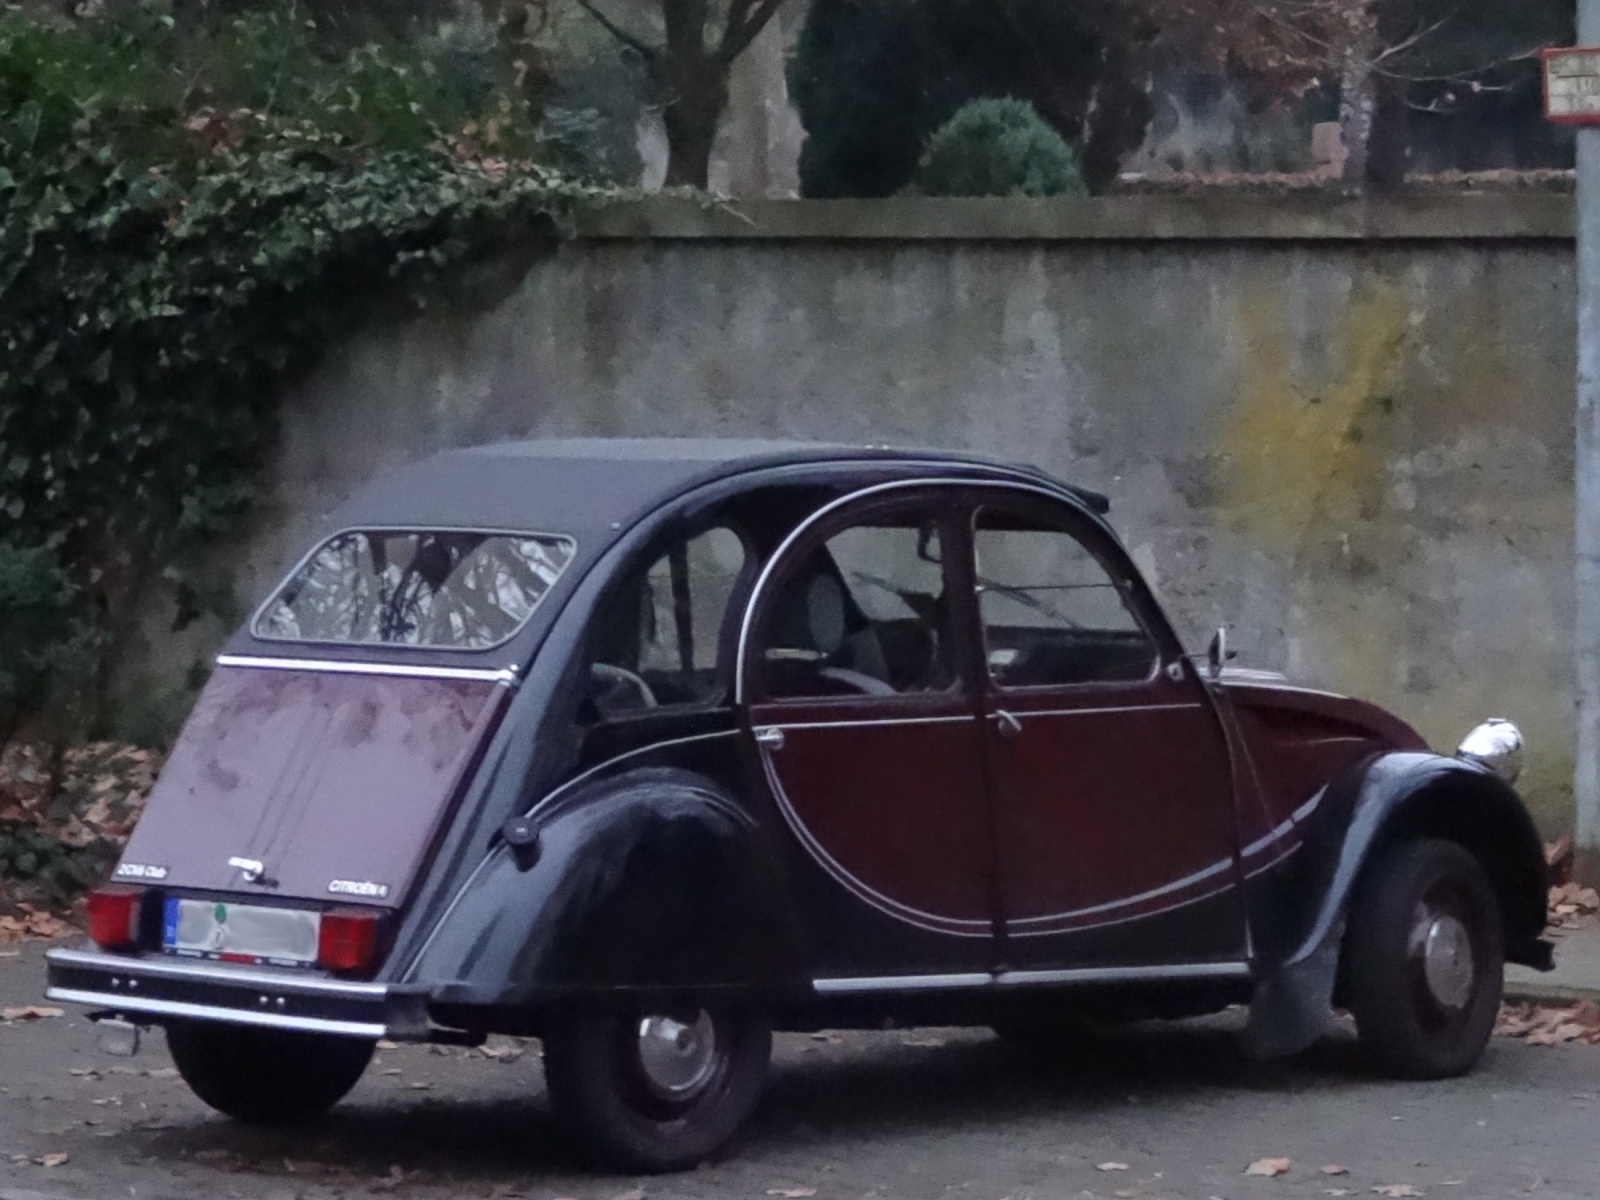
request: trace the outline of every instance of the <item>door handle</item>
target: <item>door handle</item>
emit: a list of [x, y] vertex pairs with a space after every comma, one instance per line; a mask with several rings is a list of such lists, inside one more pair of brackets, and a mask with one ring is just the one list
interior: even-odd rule
[[776, 752], [785, 746], [785, 736], [783, 730], [778, 727], [762, 727], [755, 731], [755, 739], [758, 745], [770, 751]]
[[997, 724], [1000, 736], [1009, 739], [1019, 736], [1023, 732], [1023, 727], [1019, 718], [1010, 712], [1003, 710], [997, 710], [991, 715]]

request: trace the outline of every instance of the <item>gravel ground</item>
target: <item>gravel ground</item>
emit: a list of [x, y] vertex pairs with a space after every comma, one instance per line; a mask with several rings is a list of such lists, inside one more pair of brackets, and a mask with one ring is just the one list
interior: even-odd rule
[[[1427, 1085], [1391, 1084], [1365, 1076], [1347, 1033], [1289, 1064], [1252, 1063], [1238, 1051], [1229, 1020], [1146, 1026], [1096, 1040], [1057, 1058], [1019, 1052], [979, 1029], [780, 1036], [767, 1102], [728, 1159], [683, 1175], [648, 1179], [602, 1176], [583, 1169], [548, 1118], [536, 1044], [497, 1040], [484, 1052], [410, 1047], [384, 1050], [350, 1099], [319, 1125], [287, 1133], [245, 1129], [212, 1115], [177, 1079], [157, 1033], [131, 1061], [101, 1055], [85, 1022], [71, 1010], [59, 1017], [0, 1025], [0, 1200], [316, 1200], [338, 1196], [460, 1197], [601, 1200], [686, 1197], [961, 1198], [1000, 1200], [1307, 1197], [1384, 1195], [1591, 1197], [1600, 1196], [1600, 1048], [1496, 1042], [1481, 1069], [1467, 1080]], [[42, 1003], [42, 947], [32, 943], [0, 961], [0, 1006]], [[1290, 1159], [1287, 1173], [1273, 1179], [1243, 1174], [1252, 1161]]]

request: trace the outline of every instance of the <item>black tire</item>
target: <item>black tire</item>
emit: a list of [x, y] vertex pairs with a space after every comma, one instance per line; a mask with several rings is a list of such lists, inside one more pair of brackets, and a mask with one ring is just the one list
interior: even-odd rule
[[[553, 1108], [598, 1165], [637, 1173], [659, 1173], [690, 1169], [709, 1159], [733, 1137], [759, 1101], [771, 1050], [771, 1034], [767, 1025], [755, 1017], [701, 1013], [674, 1024], [670, 1018], [608, 1015], [569, 1018], [547, 1031], [543, 1042], [546, 1083]], [[663, 1085], [646, 1069], [646, 1022], [665, 1022], [694, 1032], [693, 1054], [710, 1054], [703, 1074], [685, 1069], [682, 1083], [675, 1091]]]
[[1345, 946], [1346, 996], [1361, 1039], [1377, 1069], [1392, 1077], [1419, 1081], [1464, 1075], [1479, 1061], [1490, 1039], [1503, 995], [1504, 937], [1496, 895], [1483, 867], [1471, 853], [1455, 842], [1430, 839], [1398, 843], [1380, 854], [1365, 870], [1354, 897]]
[[200, 1099], [223, 1115], [248, 1123], [286, 1124], [318, 1117], [347, 1095], [368, 1067], [376, 1043], [347, 1037], [265, 1029], [211, 1022], [185, 1022], [170, 1024], [166, 1031], [169, 1049], [180, 1075]]

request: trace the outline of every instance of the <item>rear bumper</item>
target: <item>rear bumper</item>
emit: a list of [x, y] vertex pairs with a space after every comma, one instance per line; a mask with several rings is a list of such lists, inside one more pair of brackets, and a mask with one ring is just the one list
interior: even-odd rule
[[47, 999], [82, 1005], [141, 1024], [161, 1024], [171, 1020], [202, 1020], [293, 1031], [401, 1041], [428, 1041], [430, 1028], [425, 994], [419, 989], [381, 983], [348, 982], [322, 976], [163, 957], [111, 954], [95, 950], [59, 949], [49, 951]]

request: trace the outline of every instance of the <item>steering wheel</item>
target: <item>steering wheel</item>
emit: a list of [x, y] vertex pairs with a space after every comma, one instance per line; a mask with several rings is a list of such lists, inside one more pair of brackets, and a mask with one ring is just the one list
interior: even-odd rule
[[634, 689], [640, 698], [639, 707], [648, 708], [658, 707], [659, 702], [648, 683], [638, 674], [625, 668], [611, 664], [597, 662], [590, 665], [591, 678], [609, 683], [623, 683]]

